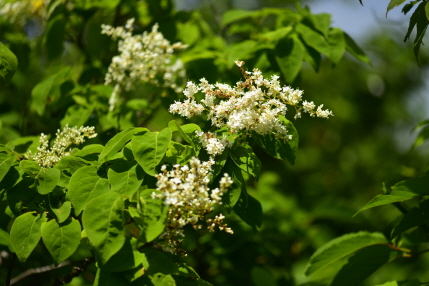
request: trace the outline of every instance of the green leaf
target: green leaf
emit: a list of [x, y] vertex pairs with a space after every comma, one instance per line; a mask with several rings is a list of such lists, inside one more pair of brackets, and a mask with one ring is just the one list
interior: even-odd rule
[[322, 14], [318, 14], [314, 15], [310, 14], [311, 16], [311, 21], [314, 25], [314, 26], [318, 31], [322, 32], [325, 37], [329, 37], [328, 36], [330, 29], [331, 19], [331, 15], [326, 13], [320, 13]]
[[87, 121], [90, 117], [93, 112], [94, 108], [94, 105], [84, 106], [76, 104], [71, 106], [67, 109], [67, 110], [66, 114], [60, 122], [61, 129], [62, 128], [64, 128], [67, 124], [70, 126], [84, 126]]
[[108, 141], [104, 148], [99, 157], [99, 163], [102, 163], [108, 160], [112, 157], [123, 148], [128, 141], [132, 139], [135, 135], [136, 134], [142, 132], [148, 132], [149, 130], [145, 128], [127, 128], [127, 129], [117, 134], [112, 138]]
[[83, 213], [82, 220], [83, 226], [86, 231], [88, 238], [94, 247], [97, 259], [102, 266], [116, 253], [121, 249], [125, 241], [125, 227], [123, 219], [124, 204], [122, 196], [115, 192], [110, 192], [93, 199], [87, 204]]
[[61, 14], [50, 20], [46, 28], [45, 36], [44, 41], [44, 45], [49, 60], [53, 60], [61, 56], [63, 52], [64, 48], [64, 42], [65, 32], [66, 20], [64, 16]]
[[399, 182], [392, 187], [392, 191], [391, 194], [394, 195], [398, 193], [399, 191], [402, 195], [403, 192], [407, 192], [416, 196], [425, 196], [429, 195], [429, 188], [427, 187], [429, 184], [429, 174], [427, 174], [427, 175]]
[[40, 172], [41, 168], [39, 164], [37, 162], [29, 160], [22, 160], [19, 165], [21, 169], [29, 174], [36, 175]]
[[30, 109], [35, 112], [40, 116], [42, 116], [48, 103], [52, 102], [59, 98], [61, 94], [61, 86], [66, 80], [70, 78], [71, 68], [68, 67], [61, 70], [55, 74], [50, 76], [37, 84], [33, 89], [31, 93], [32, 99]]
[[276, 42], [284, 38], [293, 30], [291, 26], [285, 26], [287, 27], [282, 27], [273, 31], [271, 31], [261, 34], [261, 40], [266, 41], [271, 41]]
[[344, 36], [344, 34], [342, 30], [338, 28], [334, 28], [329, 31], [328, 38], [328, 42], [330, 49], [329, 59], [335, 64], [336, 64], [340, 61], [344, 54], [346, 47], [346, 42]]
[[392, 239], [401, 233], [409, 229], [420, 225], [424, 223], [429, 221], [429, 200], [424, 200], [426, 201], [421, 202], [418, 208], [413, 208], [403, 216], [396, 226], [393, 228], [391, 236]]
[[104, 194], [110, 192], [109, 185], [109, 181], [104, 178], [100, 178], [97, 172], [97, 167], [93, 166], [89, 166], [78, 169], [71, 177], [69, 183], [68, 192], [69, 198], [74, 208], [75, 215], [79, 215], [80, 213], [91, 200]]
[[170, 140], [170, 144], [168, 149], [165, 155], [164, 161], [171, 164], [178, 164], [183, 165], [187, 163], [190, 159], [196, 155], [195, 153], [195, 149], [188, 145], [183, 145], [179, 143]]
[[411, 279], [413, 280], [399, 281], [393, 281], [387, 282], [383, 284], [375, 285], [378, 286], [420, 286], [421, 284], [419, 279]]
[[41, 145], [40, 144], [39, 140], [40, 136], [26, 136], [24, 137], [20, 137], [13, 140], [7, 143], [7, 147], [8, 146], [16, 152], [20, 154], [24, 154], [28, 152], [29, 151], [33, 152], [33, 154], [38, 152], [37, 148]]
[[62, 223], [70, 216], [71, 210], [71, 202], [69, 201], [65, 201], [58, 209], [51, 206], [51, 209], [57, 218], [58, 223]]
[[330, 54], [330, 49], [325, 37], [316, 31], [305, 25], [300, 23], [299, 22], [296, 26], [297, 33], [298, 32], [299, 33], [306, 44], [322, 54], [329, 56]]
[[343, 32], [346, 43], [346, 50], [357, 59], [361, 61], [366, 63], [371, 64], [370, 60], [363, 51], [354, 41], [348, 34]]
[[275, 279], [272, 274], [268, 271], [260, 267], [254, 266], [256, 267], [253, 267], [251, 272], [252, 282], [253, 282], [255, 286], [276, 286], [278, 285]]
[[154, 286], [176, 286], [176, 284], [174, 278], [170, 275], [166, 275], [162, 273], [158, 273], [151, 276], [149, 276]]
[[33, 200], [37, 193], [35, 190], [29, 187], [34, 183], [34, 178], [23, 172], [22, 179], [18, 183], [7, 191], [7, 199], [8, 205], [13, 213], [13, 214], [17, 216], [21, 215], [21, 211], [23, 207]]
[[13, 249], [10, 242], [10, 236], [8, 232], [0, 228], [0, 245], [6, 246], [12, 253], [13, 251]]
[[144, 173], [141, 167], [137, 163], [136, 161], [129, 161], [122, 159], [117, 159], [112, 166], [111, 165], [108, 171], [108, 179], [111, 185], [111, 190], [118, 193], [122, 194], [126, 197], [131, 197], [137, 190], [141, 185], [144, 178]]
[[280, 116], [280, 119], [287, 129], [289, 135], [292, 135], [292, 139], [287, 141], [277, 139], [274, 134], [265, 135], [261, 135], [253, 133], [252, 137], [258, 145], [262, 147], [266, 153], [277, 159], [286, 160], [292, 165], [294, 165], [298, 146], [298, 135], [297, 131], [291, 122], [282, 116]]
[[60, 175], [61, 171], [59, 169], [55, 168], [50, 168], [46, 169], [41, 167], [40, 171], [37, 176], [38, 181], [37, 188], [38, 192], [43, 195], [50, 193], [55, 187], [58, 183], [60, 179]]
[[145, 243], [150, 242], [159, 236], [165, 229], [168, 212], [168, 207], [164, 204], [163, 200], [156, 198], [152, 198], [152, 193], [157, 191], [153, 189], [145, 189], [140, 195], [142, 199], [141, 214], [141, 218], [143, 223], [141, 232], [138, 241]]
[[12, 226], [10, 233], [10, 241], [13, 248], [20, 262], [25, 262], [38, 243], [41, 237], [41, 228], [42, 224], [46, 221], [46, 213], [37, 214], [33, 212], [28, 212], [17, 217]]
[[297, 36], [293, 36], [291, 37], [285, 38], [279, 41], [275, 47], [276, 61], [279, 66], [282, 73], [287, 82], [292, 83], [301, 70], [304, 53], [305, 48]]
[[0, 41], [0, 79], [1, 79], [0, 83], [0, 87], [3, 87], [8, 85], [17, 69], [18, 65], [18, 61], [16, 56], [2, 43]]
[[221, 23], [222, 28], [223, 27], [233, 22], [237, 21], [251, 17], [253, 17], [255, 13], [254, 11], [242, 10], [227, 10], [223, 15]]
[[370, 208], [393, 203], [408, 200], [416, 197], [416, 195], [412, 193], [406, 192], [402, 192], [398, 191], [389, 195], [378, 195], [375, 197], [356, 213], [354, 216], [361, 212]]
[[422, 40], [428, 26], [429, 22], [426, 16], [426, 8], [427, 2], [423, 1], [425, 2], [420, 3], [420, 4], [414, 12], [410, 19], [408, 30], [406, 36], [405, 35], [404, 41], [408, 40], [415, 26], [417, 28], [416, 39], [415, 37], [414, 44], [414, 52], [417, 63], [418, 61], [418, 55], [420, 47], [421, 43], [422, 45]]
[[262, 224], [263, 212], [261, 203], [250, 195], [245, 196], [243, 192], [238, 201], [234, 206], [234, 212], [247, 224], [252, 227], [255, 231], [260, 228]]
[[261, 163], [259, 159], [248, 144], [241, 144], [237, 147], [233, 148], [229, 150], [229, 154], [236, 165], [242, 170], [253, 176], [258, 181], [261, 170]]
[[387, 245], [371, 245], [356, 252], [340, 270], [335, 277], [330, 286], [341, 286], [345, 285], [350, 286], [356, 286], [361, 285], [362, 282], [373, 273], [385, 264], [397, 257], [399, 253], [391, 248]]
[[391, 0], [388, 5], [386, 13], [386, 18], [388, 13], [388, 12], [394, 8], [397, 7], [406, 1], [407, 0]]
[[134, 249], [133, 248], [133, 244], [135, 244], [135, 238], [126, 238], [124, 244], [120, 250], [110, 258], [106, 264], [102, 266], [103, 270], [111, 272], [121, 272], [132, 269], [137, 267], [143, 263], [143, 259], [145, 259], [145, 255]]
[[[196, 151], [196, 147], [194, 142], [193, 141], [183, 129], [178, 125], [176, 121], [173, 120], [169, 122], [168, 125], [172, 132], [173, 132], [177, 131], [186, 142], [188, 142]], [[192, 128], [196, 129], [195, 130], [194, 133], [197, 129], [199, 131], [201, 130], [199, 126], [195, 124], [189, 124], [187, 125], [188, 129], [188, 132], [193, 132], [189, 130]]]
[[2, 151], [0, 154], [0, 181], [3, 179], [8, 172], [10, 168], [15, 160], [15, 155], [10, 149], [6, 151]]
[[74, 4], [78, 7], [87, 10], [95, 7], [100, 8], [102, 8], [108, 10], [113, 10], [117, 7], [120, 2], [120, 0], [93, 0], [89, 1], [85, 0], [76, 0]]
[[43, 241], [46, 247], [56, 263], [58, 264], [62, 262], [71, 256], [75, 252], [78, 247], [80, 243], [81, 237], [81, 227], [79, 221], [73, 218], [70, 218], [60, 224], [54, 219], [44, 223], [41, 228], [41, 232]]
[[222, 174], [219, 178], [223, 177], [223, 173], [228, 173], [232, 180], [233, 180], [233, 184], [229, 187], [227, 192], [222, 196], [222, 204], [225, 209], [229, 214], [240, 198], [243, 193], [243, 199], [246, 199], [247, 196], [246, 185], [242, 175], [241, 171], [231, 160], [227, 160], [224, 166]]
[[378, 244], [387, 244], [388, 242], [384, 235], [380, 233], [359, 232], [355, 233], [347, 234], [332, 240], [317, 250], [312, 256], [307, 264], [305, 273], [307, 276], [331, 264], [332, 263], [361, 249], [368, 246]]
[[172, 136], [172, 132], [170, 128], [165, 128], [159, 132], [148, 132], [142, 135], [138, 135], [133, 138], [131, 142], [131, 146], [133, 151], [133, 155], [139, 164], [148, 175], [155, 176], [156, 174], [156, 167], [161, 161], [168, 148]]

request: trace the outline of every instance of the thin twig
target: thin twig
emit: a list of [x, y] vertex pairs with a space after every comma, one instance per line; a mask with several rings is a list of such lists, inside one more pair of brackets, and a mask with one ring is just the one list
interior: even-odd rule
[[47, 272], [55, 269], [70, 265], [72, 263], [69, 261], [65, 261], [56, 266], [55, 265], [55, 264], [48, 265], [36, 268], [32, 268], [25, 271], [20, 274], [12, 279], [10, 282], [10, 285], [12, 285], [27, 277], [32, 275], [35, 274]]

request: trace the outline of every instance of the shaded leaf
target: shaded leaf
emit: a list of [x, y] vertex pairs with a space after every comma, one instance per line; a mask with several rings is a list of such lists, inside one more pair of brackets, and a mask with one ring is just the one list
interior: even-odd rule
[[[225, 209], [230, 214], [232, 210], [240, 198], [243, 193], [243, 200], [247, 200], [247, 196], [246, 185], [240, 169], [230, 160], [227, 160], [223, 169], [223, 172], [228, 174], [231, 178], [233, 180], [233, 184], [229, 187], [227, 192], [222, 196], [222, 204]], [[247, 204], [247, 201], [245, 201], [244, 204]], [[223, 178], [223, 175], [219, 176]]]
[[406, 192], [402, 192], [398, 191], [389, 195], [378, 195], [375, 197], [357, 212], [354, 216], [361, 212], [370, 208], [393, 203], [402, 201], [409, 200], [416, 197], [416, 195], [412, 193]]
[[281, 71], [287, 82], [292, 83], [301, 70], [304, 53], [304, 47], [300, 40], [295, 36], [284, 38], [278, 42], [275, 48], [276, 57], [276, 61], [279, 66]]
[[87, 166], [79, 169], [71, 176], [68, 188], [68, 195], [71, 202], [74, 208], [75, 215], [79, 215], [80, 213], [91, 200], [106, 193], [110, 192], [108, 179], [102, 178], [97, 174], [97, 167], [93, 166]]
[[338, 28], [334, 28], [329, 31], [328, 44], [330, 48], [330, 53], [328, 57], [335, 64], [336, 64], [340, 61], [344, 54], [346, 47], [346, 42], [344, 36], [344, 34], [342, 30]]
[[148, 132], [142, 135], [138, 135], [133, 138], [131, 142], [132, 151], [134, 156], [138, 163], [143, 169], [146, 173], [152, 176], [156, 176], [156, 166], [160, 163], [166, 152], [168, 148], [172, 136], [172, 132], [170, 128], [165, 128], [159, 132]]
[[404, 215], [395, 227], [393, 228], [391, 236], [392, 239], [401, 233], [409, 229], [420, 225], [424, 223], [429, 221], [429, 200], [424, 200], [426, 201], [421, 202], [418, 208], [413, 208], [405, 214]]
[[305, 43], [309, 46], [313, 48], [317, 51], [329, 57], [330, 55], [330, 50], [329, 46], [325, 37], [316, 31], [307, 26], [303, 24], [300, 23], [296, 25], [296, 29], [297, 31], [301, 36]]
[[368, 246], [378, 244], [387, 244], [388, 242], [384, 235], [380, 233], [359, 232], [357, 233], [350, 233], [334, 239], [318, 249], [312, 256], [307, 264], [305, 273], [307, 276], [331, 264], [332, 263], [361, 249]]
[[330, 286], [341, 286], [345, 285], [352, 286], [359, 286], [364, 280], [381, 267], [395, 258], [399, 255], [399, 252], [394, 250], [387, 245], [371, 245], [358, 251], [348, 259], [348, 261], [339, 271]]
[[102, 266], [116, 253], [121, 249], [125, 241], [125, 226], [123, 220], [124, 203], [121, 195], [115, 192], [110, 192], [93, 199], [87, 204], [83, 213], [82, 220], [83, 226], [89, 239], [95, 250], [97, 260]]
[[128, 141], [132, 139], [135, 135], [136, 134], [142, 132], [148, 132], [149, 130], [145, 128], [127, 128], [127, 129], [117, 134], [108, 141], [103, 150], [99, 156], [99, 163], [102, 163], [108, 160], [112, 157], [123, 148]]
[[240, 144], [238, 147], [232, 148], [229, 151], [230, 156], [236, 165], [242, 170], [248, 173], [254, 177], [258, 181], [261, 170], [261, 162], [252, 149], [248, 144]]
[[388, 13], [388, 12], [394, 8], [399, 6], [407, 0], [391, 0], [388, 5], [386, 13], [386, 18]]
[[18, 61], [16, 56], [1, 42], [0, 43], [0, 87], [4, 87], [5, 86], [9, 83], [18, 67]]
[[133, 244], [135, 244], [135, 238], [126, 238], [125, 242], [121, 249], [108, 260], [106, 264], [102, 266], [103, 270], [111, 272], [121, 272], [135, 268], [142, 264], [143, 260], [145, 256], [137, 250], [133, 249]]
[[261, 203], [250, 195], [244, 196], [244, 193], [242, 193], [239, 200], [234, 206], [233, 210], [245, 223], [252, 227], [255, 231], [261, 227], [263, 214], [262, 207]]
[[59, 169], [55, 168], [41, 168], [37, 176], [37, 191], [42, 195], [50, 193], [55, 187], [58, 183], [60, 179], [60, 175], [61, 171]]
[[366, 63], [371, 64], [370, 60], [363, 51], [354, 41], [348, 34], [343, 32], [346, 43], [346, 50], [357, 59], [361, 61]]
[[8, 172], [12, 164], [15, 160], [15, 155], [11, 150], [7, 148], [6, 150], [2, 150], [0, 154], [0, 181], [3, 179]]
[[119, 159], [114, 161], [115, 163], [111, 166], [108, 171], [108, 178], [111, 185], [111, 190], [118, 193], [122, 194], [126, 197], [131, 197], [137, 190], [140, 186], [143, 181], [144, 177], [144, 173], [141, 167], [137, 163], [136, 161], [128, 161], [123, 159]]
[[142, 199], [141, 213], [140, 216], [142, 220], [142, 227], [140, 235], [138, 239], [141, 243], [146, 243], [151, 241], [158, 237], [165, 229], [168, 212], [168, 206], [164, 204], [163, 200], [155, 198], [152, 198], [152, 193], [157, 191], [153, 189], [148, 189], [143, 191], [140, 195]]
[[242, 10], [229, 10], [225, 12], [222, 17], [221, 26], [225, 26], [233, 22], [248, 18], [253, 16], [255, 13], [254, 11]]

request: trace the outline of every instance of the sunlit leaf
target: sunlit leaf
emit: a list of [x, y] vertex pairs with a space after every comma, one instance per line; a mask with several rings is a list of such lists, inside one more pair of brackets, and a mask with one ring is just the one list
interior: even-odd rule
[[20, 262], [25, 262], [38, 243], [41, 237], [41, 228], [42, 224], [46, 221], [46, 215], [44, 212], [39, 214], [32, 212], [28, 212], [17, 217], [12, 226], [10, 233], [10, 240], [12, 247], [18, 258]]
[[5, 86], [9, 83], [17, 69], [18, 65], [17, 57], [1, 42], [0, 43], [0, 87], [4, 87]]

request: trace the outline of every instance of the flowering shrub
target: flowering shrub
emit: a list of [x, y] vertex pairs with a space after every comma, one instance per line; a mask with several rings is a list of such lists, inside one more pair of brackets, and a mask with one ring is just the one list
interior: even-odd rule
[[[316, 124], [327, 124], [322, 119], [334, 116], [332, 111], [303, 98], [303, 91], [297, 88], [303, 60], [317, 71], [325, 60], [338, 65], [346, 50], [362, 62], [369, 62], [368, 58], [346, 33], [330, 26], [330, 16], [325, 14], [313, 15], [308, 8], [285, 9], [233, 10], [226, 12], [216, 23], [196, 11], [175, 11], [171, 1], [110, 1], [0, 1], [0, 53], [1, 107], [14, 110], [1, 113], [0, 176], [0, 277], [8, 285], [32, 285], [29, 276], [38, 274], [37, 285], [211, 285], [208, 281], [218, 285], [295, 285], [294, 276], [311, 250], [322, 244], [334, 231], [318, 240], [310, 234], [302, 238], [310, 221], [316, 220], [293, 206], [306, 197], [286, 198], [284, 193], [293, 192], [296, 184], [285, 164], [294, 165], [298, 149], [299, 136], [293, 122], [307, 112], [312, 117], [311, 136], [318, 137]], [[419, 205], [404, 213], [389, 239], [382, 233], [365, 231], [343, 235], [317, 250], [307, 263], [306, 274], [310, 275], [353, 253], [341, 270], [328, 279], [315, 282], [321, 285], [357, 285], [381, 266], [395, 258], [416, 257], [427, 251], [424, 247], [409, 247], [400, 235], [427, 222], [427, 176], [400, 182], [361, 209], [420, 198]], [[319, 145], [335, 145], [335, 137], [328, 134], [312, 146], [305, 146], [312, 160], [318, 156]], [[275, 169], [289, 184], [274, 186], [271, 170]], [[334, 110], [335, 101], [326, 97], [325, 104]], [[110, 49], [110, 40], [118, 40], [117, 48]], [[292, 228], [288, 221], [294, 221], [300, 227]], [[302, 164], [298, 167], [307, 172], [310, 168]], [[309, 98], [317, 96], [305, 88]], [[366, 265], [357, 272], [355, 265]]]

